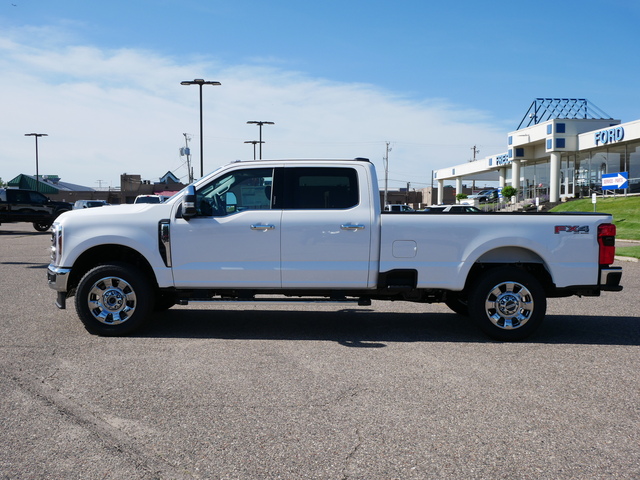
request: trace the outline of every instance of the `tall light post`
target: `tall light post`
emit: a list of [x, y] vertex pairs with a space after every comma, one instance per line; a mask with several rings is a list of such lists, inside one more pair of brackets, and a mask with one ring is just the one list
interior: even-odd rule
[[243, 143], [248, 144], [253, 144], [253, 159], [255, 162], [256, 158], [256, 144], [261, 144], [265, 142], [259, 141], [254, 140], [252, 141], [246, 141]]
[[247, 124], [255, 124], [259, 126], [259, 141], [260, 145], [259, 152], [259, 158], [262, 159], [262, 143], [266, 143], [262, 141], [262, 126], [265, 125], [272, 125], [276, 124], [274, 122], [266, 121], [247, 121]]
[[35, 137], [35, 148], [36, 170], [36, 191], [39, 191], [39, 171], [38, 150], [38, 138], [41, 137], [48, 136], [48, 134], [34, 133], [28, 133], [30, 134], [25, 134], [25, 136], [31, 136]]
[[201, 177], [204, 175], [203, 170], [203, 116], [202, 93], [202, 85], [211, 85], [218, 86], [222, 83], [215, 81], [206, 81], [203, 79], [195, 79], [192, 81], [182, 81], [181, 85], [199, 85], [199, 99], [200, 121], [200, 157]]

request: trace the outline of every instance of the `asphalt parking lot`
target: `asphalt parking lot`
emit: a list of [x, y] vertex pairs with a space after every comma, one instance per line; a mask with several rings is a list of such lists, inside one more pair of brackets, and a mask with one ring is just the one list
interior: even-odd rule
[[57, 310], [46, 281], [49, 235], [36, 233], [29, 224], [0, 225], [0, 331], [0, 479], [463, 479], [640, 479], [640, 263], [622, 263], [624, 291], [595, 298], [551, 299], [545, 325], [525, 343], [506, 344], [490, 341], [465, 320], [443, 306], [376, 302], [370, 307], [303, 306], [277, 307], [183, 306], [159, 314], [152, 325], [135, 337], [105, 338], [88, 335], [75, 315], [72, 301], [66, 311]]

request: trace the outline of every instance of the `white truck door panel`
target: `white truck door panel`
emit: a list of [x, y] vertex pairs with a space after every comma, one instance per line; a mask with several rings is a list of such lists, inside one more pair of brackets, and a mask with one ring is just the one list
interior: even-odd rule
[[282, 219], [281, 255], [282, 283], [284, 288], [366, 288], [368, 283], [371, 251], [371, 239], [372, 231], [371, 208], [368, 196], [360, 194], [360, 189], [367, 191], [368, 185], [358, 185], [366, 180], [363, 168], [343, 168], [331, 167], [317, 168], [294, 167], [285, 169], [285, 190], [290, 198], [285, 204]]
[[281, 284], [280, 270], [281, 210], [271, 209], [273, 168], [239, 168], [214, 179], [208, 184], [198, 188], [196, 199], [198, 214], [189, 220], [176, 218], [171, 229], [171, 246], [174, 282], [176, 287], [211, 288], [279, 288]]
[[277, 288], [281, 287], [280, 268], [280, 211], [249, 211], [228, 217], [217, 217], [193, 218], [188, 222], [179, 218], [172, 227], [172, 255], [174, 280], [176, 287], [187, 287], [202, 288], [209, 287], [232, 288]]
[[371, 225], [367, 214], [361, 219], [358, 211], [336, 212], [306, 211], [284, 211], [282, 226], [282, 275], [283, 287], [298, 288], [366, 288], [369, 275], [369, 268]]

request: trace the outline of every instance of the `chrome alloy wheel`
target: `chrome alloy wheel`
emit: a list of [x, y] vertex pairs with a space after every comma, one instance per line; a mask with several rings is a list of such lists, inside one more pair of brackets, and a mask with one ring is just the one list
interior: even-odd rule
[[137, 305], [137, 297], [131, 285], [121, 278], [112, 276], [99, 279], [93, 284], [89, 291], [87, 298], [87, 302], [90, 313], [95, 319], [104, 324], [109, 325], [118, 325], [127, 321], [133, 314]]
[[534, 309], [533, 294], [523, 285], [516, 282], [504, 282], [494, 286], [488, 294], [484, 303], [484, 307], [488, 318], [494, 325], [502, 329], [509, 330], [520, 328], [525, 325], [533, 313]]

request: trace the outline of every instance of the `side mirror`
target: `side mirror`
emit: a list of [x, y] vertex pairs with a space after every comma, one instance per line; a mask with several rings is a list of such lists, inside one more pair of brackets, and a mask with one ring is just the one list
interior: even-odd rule
[[197, 214], [196, 205], [196, 195], [195, 188], [192, 184], [187, 187], [186, 193], [182, 201], [182, 217], [188, 220]]

